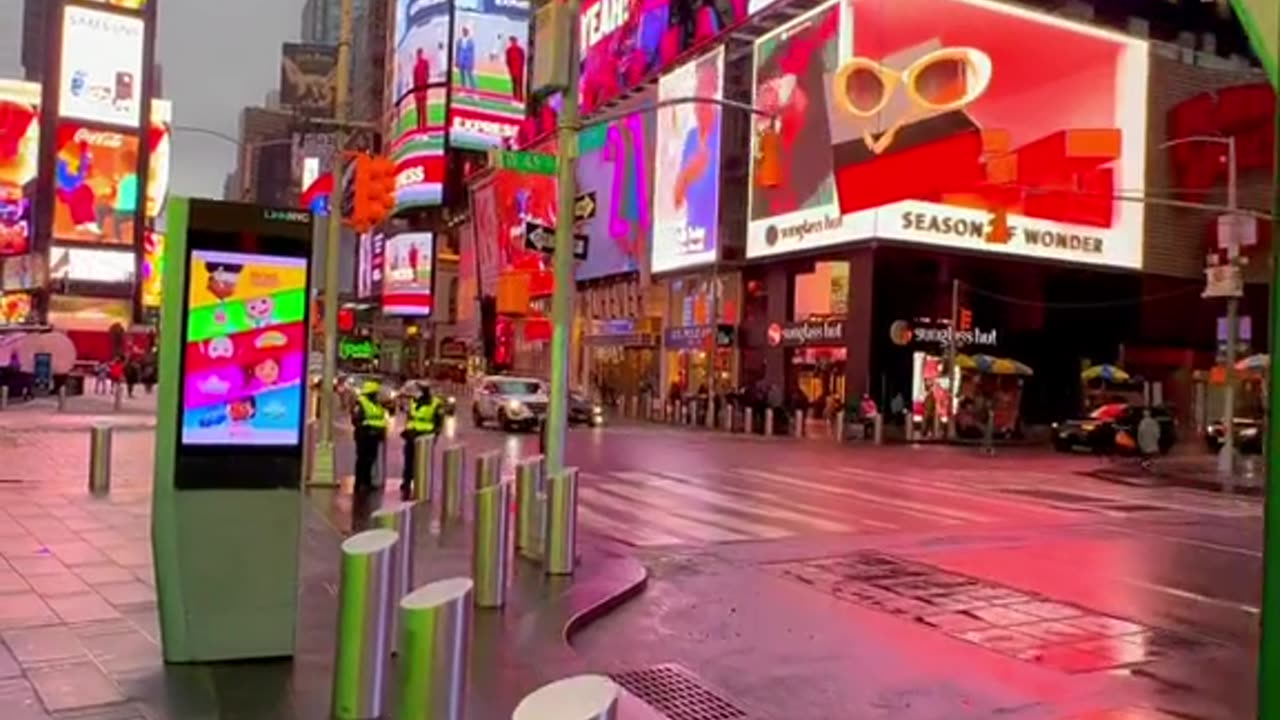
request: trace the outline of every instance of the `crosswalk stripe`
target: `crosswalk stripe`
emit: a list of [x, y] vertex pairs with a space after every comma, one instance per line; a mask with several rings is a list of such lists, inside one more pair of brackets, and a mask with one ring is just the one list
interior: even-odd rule
[[649, 530], [634, 523], [624, 522], [596, 511], [579, 503], [578, 515], [581, 522], [594, 528], [599, 532], [636, 547], [647, 547], [688, 544], [688, 541], [662, 533]]
[[634, 480], [676, 494], [682, 495], [702, 502], [727, 508], [742, 513], [751, 513], [777, 519], [792, 521], [822, 532], [845, 533], [854, 531], [852, 526], [799, 513], [780, 506], [781, 500], [777, 495], [769, 499], [770, 505], [745, 505], [717, 491], [688, 485], [676, 479], [671, 479], [672, 473], [663, 473], [659, 475], [635, 471], [611, 473], [616, 477], [626, 480]]
[[596, 486], [587, 486], [579, 488], [579, 493], [583, 501], [589, 504], [630, 514], [645, 508], [656, 511], [639, 522], [646, 522], [658, 527], [663, 531], [686, 537], [692, 541], [707, 542], [726, 542], [750, 540], [749, 536], [714, 526], [687, 520], [670, 513], [667, 508], [659, 508], [649, 505], [638, 507], [636, 502], [606, 493]]
[[881, 485], [898, 486], [905, 482], [911, 486], [927, 488], [929, 492], [1015, 509], [1022, 513], [1029, 512], [1061, 518], [1075, 518], [1078, 514], [1048, 505], [1029, 502], [1006, 496], [999, 495], [986, 488], [958, 485], [936, 480], [924, 479], [917, 476], [906, 478], [900, 475], [893, 475], [847, 466], [843, 466], [835, 470], [821, 470], [821, 472], [834, 475], [851, 475], [863, 480]]
[[[757, 522], [744, 518], [721, 512], [711, 511], [684, 503], [678, 503], [673, 506], [663, 508], [665, 512], [678, 515], [690, 520], [700, 521], [732, 531], [739, 532], [762, 539], [774, 539], [791, 536], [796, 533], [771, 525]], [[630, 484], [613, 482], [599, 486], [602, 490], [638, 501], [653, 504], [653, 500], [660, 500], [661, 496]]]
[[854, 490], [848, 488], [807, 481], [775, 473], [745, 468], [736, 468], [736, 472], [744, 473], [783, 484], [864, 500], [879, 506], [891, 507], [898, 511], [949, 524], [960, 524], [965, 521], [978, 522], [987, 522], [993, 519], [984, 516], [941, 508]]
[[[781, 504], [808, 517], [823, 516], [841, 524], [847, 521], [849, 513], [826, 505], [818, 505], [799, 499], [815, 497], [813, 493], [805, 494], [791, 493], [787, 494], [743, 486], [745, 482], [758, 484], [763, 482], [758, 478], [737, 475], [727, 470], [718, 470], [717, 474], [732, 481], [730, 485], [723, 482], [711, 481], [718, 493], [741, 496], [773, 503]], [[709, 483], [706, 479], [681, 473], [663, 470], [659, 474], [698, 488], [705, 488]], [[896, 524], [866, 517], [860, 517], [856, 519], [858, 525], [897, 531], [901, 527]], [[820, 498], [814, 502], [823, 502]]]

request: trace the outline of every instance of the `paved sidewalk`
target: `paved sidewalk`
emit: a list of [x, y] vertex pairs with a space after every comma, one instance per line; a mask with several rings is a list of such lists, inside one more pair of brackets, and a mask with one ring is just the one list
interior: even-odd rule
[[[26, 433], [7, 432], [0, 452], [5, 478], [0, 478], [0, 718], [4, 720], [100, 719], [105, 720], [213, 720], [217, 719], [310, 720], [328, 717], [338, 579], [338, 549], [347, 506], [320, 492], [306, 505], [298, 646], [294, 662], [171, 666], [162, 664], [149, 533], [152, 432], [125, 432], [117, 435], [111, 496], [93, 499], [85, 490], [88, 444], [65, 432], [38, 431]], [[510, 604], [504, 612], [477, 611], [474, 626], [470, 719], [505, 720], [522, 695], [547, 682], [588, 668], [564, 643], [567, 636], [644, 584], [646, 570], [631, 559], [583, 545], [583, 567], [573, 580], [546, 579], [534, 566], [516, 563]], [[468, 530], [422, 536], [417, 547], [418, 582], [469, 573]], [[626, 718], [644, 719], [650, 711], [637, 705]]]

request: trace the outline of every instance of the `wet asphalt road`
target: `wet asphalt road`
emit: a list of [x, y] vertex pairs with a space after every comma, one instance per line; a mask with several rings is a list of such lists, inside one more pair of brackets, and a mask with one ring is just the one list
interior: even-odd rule
[[[644, 594], [575, 638], [575, 648], [605, 668], [624, 669], [673, 662], [684, 666], [758, 717], [803, 718], [1122, 717], [1250, 718], [1260, 597], [1262, 508], [1260, 501], [1180, 488], [1145, 488], [1107, 482], [1084, 475], [1104, 461], [1037, 450], [1008, 450], [991, 459], [967, 448], [836, 446], [825, 440], [743, 438], [650, 424], [572, 430], [567, 458], [581, 470], [580, 523], [592, 541], [624, 546], [650, 564], [654, 578]], [[895, 594], [903, 609], [865, 601], [846, 577], [838, 586], [794, 578], [796, 567], [875, 552], [984, 592], [1008, 591], [1075, 609], [1068, 624], [1133, 623], [1133, 631], [1116, 640], [1095, 634], [1056, 639], [1065, 628], [1033, 626], [1025, 614], [982, 608], [950, 614]], [[457, 437], [473, 453], [497, 448], [510, 459], [537, 452], [535, 436], [460, 428]], [[399, 442], [389, 445], [390, 473], [399, 475]], [[975, 614], [993, 621], [965, 631]], [[1088, 715], [1103, 710], [1146, 714]], [[349, 448], [338, 460], [350, 468]]]

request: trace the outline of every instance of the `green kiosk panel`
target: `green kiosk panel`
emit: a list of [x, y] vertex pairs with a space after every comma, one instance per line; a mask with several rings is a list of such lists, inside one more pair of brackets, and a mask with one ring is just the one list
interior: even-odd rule
[[180, 197], [170, 202], [160, 339], [161, 349], [154, 479], [152, 536], [164, 653], [167, 662], [202, 662], [293, 656], [297, 612], [304, 413], [307, 387], [309, 268], [312, 217], [309, 212]]

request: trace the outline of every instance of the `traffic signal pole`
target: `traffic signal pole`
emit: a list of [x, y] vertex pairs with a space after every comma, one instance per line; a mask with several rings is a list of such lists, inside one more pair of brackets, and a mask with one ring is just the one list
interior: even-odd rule
[[353, 0], [341, 0], [334, 107], [334, 129], [335, 141], [332, 165], [333, 186], [329, 204], [328, 228], [324, 258], [323, 319], [323, 362], [319, 396], [316, 439], [308, 484], [314, 486], [336, 486], [335, 463], [335, 448], [333, 436], [337, 343], [339, 260], [342, 219], [343, 180], [349, 103], [349, 82], [353, 28]]

